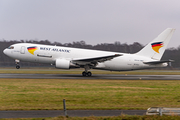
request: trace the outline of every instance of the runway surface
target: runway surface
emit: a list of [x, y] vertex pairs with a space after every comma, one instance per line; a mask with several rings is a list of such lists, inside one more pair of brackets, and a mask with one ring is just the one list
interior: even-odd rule
[[180, 75], [121, 75], [107, 74], [109, 75], [105, 74], [95, 74], [90, 77], [84, 77], [80, 74], [0, 74], [0, 78], [15, 78], [32, 79], [106, 79], [123, 80], [180, 80]]
[[[123, 114], [130, 115], [145, 115], [146, 110], [68, 110], [67, 112], [68, 116], [73, 117], [80, 117], [97, 116], [119, 116]], [[0, 118], [37, 118], [52, 117], [65, 116], [63, 110], [34, 110], [32, 111], [0, 111]]]

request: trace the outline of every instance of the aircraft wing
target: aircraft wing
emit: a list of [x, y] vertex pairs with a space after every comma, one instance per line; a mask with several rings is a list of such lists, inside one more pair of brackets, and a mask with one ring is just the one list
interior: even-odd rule
[[171, 62], [175, 61], [173, 60], [162, 60], [160, 61], [154, 61], [148, 62], [144, 62], [144, 64], [148, 64], [152, 65], [164, 63]]
[[116, 57], [122, 56], [124, 54], [117, 54], [113, 55], [105, 56], [97, 57], [87, 58], [77, 59], [73, 59], [72, 62], [79, 65], [83, 65], [92, 64], [96, 65], [98, 61], [99, 62], [104, 62], [112, 59]]

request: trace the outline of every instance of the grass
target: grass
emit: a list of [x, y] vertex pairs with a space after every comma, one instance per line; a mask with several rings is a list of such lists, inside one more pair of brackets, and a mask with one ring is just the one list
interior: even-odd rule
[[[177, 91], [180, 91], [180, 81], [176, 80], [74, 80], [42, 79], [5, 79], [1, 78], [0, 81], [0, 110], [50, 110], [63, 109], [63, 104], [62, 100], [66, 98], [67, 109], [146, 109], [154, 106], [157, 107], [180, 107], [180, 96]], [[170, 120], [179, 120], [180, 118], [179, 116], [138, 116], [120, 115], [122, 116], [110, 117], [69, 117], [67, 118], [62, 116], [53, 118], [37, 118], [17, 119], [19, 118], [11, 119], [1, 119], [4, 120], [135, 120]], [[84, 69], [67, 71], [54, 69], [22, 69], [18, 70], [14, 69], [0, 69], [0, 73], [10, 73], [29, 74], [33, 74], [37, 73], [42, 74], [80, 74]], [[100, 71], [92, 70], [93, 74], [132, 74], [136, 75], [138, 74], [145, 75], [143, 74], [152, 75], [162, 75], [166, 74], [171, 75], [180, 75], [180, 71], [176, 70], [149, 70], [141, 71], [119, 72]]]
[[66, 98], [67, 109], [146, 109], [153, 106], [160, 107], [180, 107], [180, 96], [177, 91], [180, 91], [180, 81], [174, 80], [74, 80], [44, 79], [0, 79], [0, 110], [50, 110], [63, 109], [63, 104], [62, 100]]

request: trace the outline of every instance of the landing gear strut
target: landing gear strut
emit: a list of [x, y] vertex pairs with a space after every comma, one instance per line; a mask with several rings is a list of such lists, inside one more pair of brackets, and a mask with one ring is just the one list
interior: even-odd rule
[[20, 61], [16, 59], [15, 61], [16, 67], [16, 69], [19, 69], [20, 67], [19, 63]]
[[93, 73], [84, 71], [83, 73], [82, 71], [82, 76], [92, 76], [92, 74]]

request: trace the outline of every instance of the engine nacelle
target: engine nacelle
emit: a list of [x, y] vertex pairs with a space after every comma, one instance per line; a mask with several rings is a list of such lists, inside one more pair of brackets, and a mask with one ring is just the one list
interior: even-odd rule
[[70, 61], [65, 59], [57, 59], [55, 65], [56, 68], [63, 69], [70, 69]]

